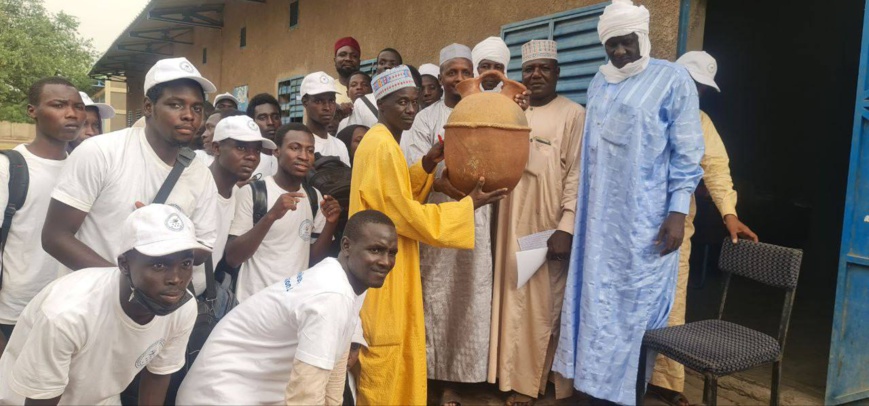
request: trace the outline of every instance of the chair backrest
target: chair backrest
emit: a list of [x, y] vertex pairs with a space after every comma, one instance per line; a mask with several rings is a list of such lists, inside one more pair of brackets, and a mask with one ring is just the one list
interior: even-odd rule
[[777, 339], [783, 352], [789, 327], [789, 323], [803, 254], [802, 250], [743, 240], [734, 245], [729, 237], [724, 240], [719, 261], [719, 268], [725, 275], [724, 287], [718, 314], [718, 319], [722, 319], [729, 287], [731, 274], [736, 274], [770, 286], [786, 290]]
[[728, 237], [723, 243], [719, 263], [719, 267], [721, 271], [746, 277], [770, 286], [791, 290], [796, 288], [800, 270], [803, 252], [801, 250], [745, 240], [740, 240], [737, 244], [733, 244]]

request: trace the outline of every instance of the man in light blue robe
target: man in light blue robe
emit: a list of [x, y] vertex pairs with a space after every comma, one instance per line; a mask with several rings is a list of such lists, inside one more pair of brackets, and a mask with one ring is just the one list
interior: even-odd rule
[[635, 404], [636, 378], [642, 338], [646, 330], [666, 326], [676, 284], [678, 255], [691, 196], [703, 173], [699, 165], [704, 149], [696, 88], [688, 72], [677, 64], [649, 58], [650, 46], [648, 38], [649, 15], [645, 7], [636, 7], [628, 0], [616, 0], [605, 9], [597, 29], [610, 60], [593, 79], [589, 89], [584, 139], [581, 151], [581, 166], [574, 239], [561, 321], [562, 327], [553, 370], [574, 381], [574, 388], [595, 398], [622, 404]]

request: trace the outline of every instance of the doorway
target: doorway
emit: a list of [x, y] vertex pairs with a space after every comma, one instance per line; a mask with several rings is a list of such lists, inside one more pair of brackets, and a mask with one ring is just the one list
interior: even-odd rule
[[[760, 236], [762, 242], [804, 249], [804, 259], [783, 362], [783, 383], [824, 398], [851, 141], [864, 0], [831, 1], [813, 7], [777, 2], [743, 2], [707, 0], [703, 48], [717, 59], [719, 66], [716, 80], [723, 92], [704, 96], [700, 107], [711, 116], [729, 152], [734, 183], [739, 195], [739, 217]], [[720, 277], [714, 270], [723, 230], [714, 220], [717, 216], [712, 205], [698, 203], [698, 231], [694, 241], [687, 321], [715, 317], [721, 290]], [[739, 283], [733, 284], [724, 317], [775, 335], [784, 294]], [[770, 374], [768, 367], [745, 372], [742, 376], [768, 385]], [[708, 253], [705, 281], [702, 272], [704, 251]]]

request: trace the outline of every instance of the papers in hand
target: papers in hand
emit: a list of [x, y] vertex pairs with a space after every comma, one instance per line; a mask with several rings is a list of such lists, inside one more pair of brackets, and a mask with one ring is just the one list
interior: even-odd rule
[[554, 229], [550, 230], [544, 231], [518, 238], [519, 251], [523, 251], [542, 248], [547, 248], [547, 243], [549, 239], [555, 231]]
[[555, 230], [553, 229], [518, 238], [519, 250], [516, 254], [518, 278], [517, 279], [517, 290], [525, 285], [528, 281], [546, 261], [548, 249], [547, 242]]

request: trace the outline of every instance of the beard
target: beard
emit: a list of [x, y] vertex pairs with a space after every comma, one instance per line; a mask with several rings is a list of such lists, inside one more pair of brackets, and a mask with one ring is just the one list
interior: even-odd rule
[[338, 71], [339, 76], [343, 77], [347, 77], [358, 70], [358, 67], [355, 68], [351, 67], [345, 67], [347, 68], [341, 67], [336, 67], [337, 73]]

